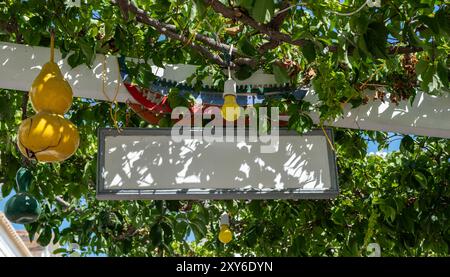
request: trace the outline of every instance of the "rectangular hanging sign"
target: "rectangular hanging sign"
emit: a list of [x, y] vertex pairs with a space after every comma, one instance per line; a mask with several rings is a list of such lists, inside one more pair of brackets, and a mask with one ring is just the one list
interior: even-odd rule
[[105, 200], [172, 199], [180, 200], [185, 199], [327, 199], [338, 195], [337, 172], [335, 156], [330, 144], [333, 140], [332, 131], [326, 128], [327, 138], [323, 130], [313, 130], [306, 134], [300, 135], [295, 131], [280, 129], [276, 134], [250, 139], [249, 131], [233, 129], [233, 136], [217, 134], [212, 138], [205, 135], [205, 129], [191, 129], [187, 135], [174, 137], [172, 128], [141, 129], [128, 128], [120, 131], [113, 129], [99, 129], [98, 133], [97, 198]]

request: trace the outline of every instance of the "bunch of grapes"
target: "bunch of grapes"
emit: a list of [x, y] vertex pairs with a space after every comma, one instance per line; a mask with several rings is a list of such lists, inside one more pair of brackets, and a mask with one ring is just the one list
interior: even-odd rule
[[402, 66], [406, 74], [413, 79], [416, 78], [416, 65], [418, 62], [418, 60], [415, 54], [404, 54], [401, 61], [402, 62]]
[[400, 101], [409, 99], [415, 92], [415, 88], [417, 84], [416, 65], [418, 61], [415, 54], [406, 54], [402, 57], [401, 61], [403, 72], [400, 73], [396, 72], [389, 76], [389, 80], [392, 85], [392, 90], [390, 96], [390, 101], [396, 104]]
[[315, 70], [311, 67], [309, 68], [303, 72], [303, 78], [301, 83], [303, 84], [301, 85], [309, 85], [311, 81], [316, 75], [316, 74]]

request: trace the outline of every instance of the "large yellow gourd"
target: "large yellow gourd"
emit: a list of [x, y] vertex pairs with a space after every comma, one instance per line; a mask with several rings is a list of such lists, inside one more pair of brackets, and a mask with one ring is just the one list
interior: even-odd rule
[[18, 132], [18, 145], [21, 153], [30, 159], [35, 159], [41, 162], [53, 162], [62, 161], [73, 155], [79, 145], [79, 135], [75, 125], [61, 115], [48, 113], [44, 112], [40, 112], [32, 117], [28, 118], [21, 123]]
[[37, 112], [44, 112], [62, 114], [66, 113], [69, 109], [72, 103], [73, 92], [70, 86], [66, 80], [64, 80], [63, 76], [57, 64], [52, 60], [45, 64], [39, 74], [35, 79], [30, 90], [30, 97], [33, 108]]

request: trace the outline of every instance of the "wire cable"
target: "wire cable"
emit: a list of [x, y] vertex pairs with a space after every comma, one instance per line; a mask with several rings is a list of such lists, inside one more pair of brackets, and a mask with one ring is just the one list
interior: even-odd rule
[[366, 1], [365, 1], [363, 5], [356, 10], [352, 12], [346, 13], [342, 13], [334, 11], [330, 11], [333, 13], [340, 16], [351, 16], [357, 13], [363, 9], [368, 3], [368, 2], [372, 0], [368, 0]]

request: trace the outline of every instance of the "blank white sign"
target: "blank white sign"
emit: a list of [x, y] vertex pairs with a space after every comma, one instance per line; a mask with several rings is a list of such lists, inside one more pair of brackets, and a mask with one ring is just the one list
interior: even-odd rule
[[[302, 136], [293, 131], [281, 130], [279, 138], [278, 151], [273, 153], [261, 153], [261, 146], [268, 143], [250, 142], [247, 138], [230, 142], [208, 142], [197, 138], [185, 139], [180, 142], [174, 142], [171, 138], [170, 129], [126, 129], [119, 133], [114, 129], [100, 129], [99, 134], [98, 195], [98, 199], [196, 199], [309, 198], [329, 198], [338, 194], [335, 159], [323, 131], [316, 130]], [[328, 135], [332, 138], [332, 133], [328, 130]]]

